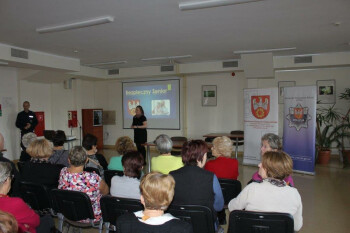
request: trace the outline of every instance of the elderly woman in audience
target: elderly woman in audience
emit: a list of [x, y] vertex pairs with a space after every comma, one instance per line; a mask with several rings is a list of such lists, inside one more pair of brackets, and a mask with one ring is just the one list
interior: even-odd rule
[[88, 157], [88, 161], [85, 166], [85, 168], [91, 167], [92, 168], [98, 169], [99, 172], [101, 177], [104, 178], [104, 170], [108, 170], [107, 169], [108, 164], [105, 158], [102, 154], [97, 154], [97, 137], [91, 134], [86, 134], [83, 139], [82, 145], [85, 149], [87, 153]]
[[[282, 149], [282, 145], [279, 137], [276, 135], [272, 133], [266, 133], [261, 139], [261, 148], [260, 153], [262, 158], [264, 154], [269, 151], [281, 151]], [[260, 177], [258, 170], [257, 172], [253, 174], [251, 182], [252, 181], [256, 181], [260, 182], [262, 179], [261, 175]], [[292, 178], [289, 174], [289, 176], [285, 177], [285, 180], [288, 185], [293, 186], [294, 186], [294, 183]]]
[[27, 153], [26, 148], [33, 142], [37, 140], [37, 135], [34, 133], [31, 132], [26, 134], [22, 136], [22, 144], [25, 149], [23, 150], [22, 150], [19, 161], [24, 162], [29, 161], [31, 158], [31, 156]]
[[268, 151], [262, 157], [262, 161], [259, 165], [259, 176], [263, 179], [261, 183], [254, 182], [246, 186], [238, 196], [230, 201], [228, 207], [230, 211], [237, 210], [258, 211], [275, 212], [288, 213], [292, 215], [294, 219], [294, 230], [299, 231], [303, 224], [302, 211], [302, 204], [300, 195], [296, 188], [291, 187], [283, 180], [292, 173], [293, 163], [289, 155], [282, 151], [272, 152], [274, 151]]
[[168, 207], [173, 199], [175, 182], [172, 176], [154, 172], [152, 172], [144, 176], [140, 184], [141, 196], [141, 202], [144, 206], [144, 210], [133, 213], [129, 213], [118, 218], [117, 223], [117, 233], [128, 233], [130, 232], [137, 233], [149, 232], [186, 233], [192, 232], [192, 226], [188, 223], [180, 220], [168, 213], [163, 213]]
[[22, 180], [45, 185], [49, 188], [57, 188], [59, 176], [61, 170], [63, 166], [61, 165], [51, 164], [48, 160], [51, 155], [53, 151], [52, 147], [52, 143], [45, 139], [40, 139], [33, 142], [28, 146], [27, 151], [30, 155], [32, 159], [28, 162], [26, 162], [22, 170], [21, 175]]
[[122, 163], [124, 170], [124, 176], [114, 176], [111, 181], [111, 189], [110, 191], [111, 195], [124, 198], [140, 199], [140, 192], [139, 187], [141, 174], [144, 162], [143, 157], [138, 151], [128, 151], [122, 158]]
[[86, 193], [89, 197], [91, 201], [94, 213], [95, 219], [94, 221], [99, 221], [101, 218], [100, 199], [102, 196], [102, 194], [105, 195], [109, 193], [109, 189], [107, 185], [98, 174], [94, 173], [87, 172], [83, 170], [85, 164], [88, 160], [88, 156], [86, 151], [83, 147], [79, 146], [74, 146], [71, 150], [69, 154], [69, 161], [70, 165], [69, 167], [65, 167], [61, 170], [58, 188], [60, 189], [67, 190], [78, 191]]
[[53, 164], [60, 164], [66, 166], [64, 167], [68, 167], [69, 166], [68, 161], [68, 153], [70, 153], [66, 150], [65, 150], [63, 146], [66, 140], [66, 136], [63, 130], [57, 130], [54, 135], [53, 138], [53, 145], [54, 145], [53, 149], [53, 153], [49, 159], [49, 162]]
[[156, 171], [160, 172], [164, 174], [168, 174], [171, 171], [176, 170], [182, 167], [183, 167], [182, 159], [181, 157], [173, 156], [171, 154], [173, 143], [169, 136], [164, 134], [160, 134], [155, 140], [155, 142], [158, 152], [159, 150], [160, 155], [156, 157], [153, 157], [151, 161], [151, 165], [152, 171]]
[[31, 209], [28, 206], [21, 198], [6, 196], [11, 188], [11, 184], [12, 176], [11, 171], [12, 169], [10, 164], [6, 162], [0, 162], [0, 210], [10, 213], [14, 216], [18, 223], [19, 232], [25, 232], [36, 233], [36, 228], [39, 226], [40, 220], [39, 216]]
[[4, 149], [4, 139], [1, 133], [0, 132], [0, 162], [6, 162], [10, 163], [12, 168], [12, 172], [14, 176], [13, 182], [12, 183], [12, 187], [9, 193], [9, 196], [20, 196], [20, 179], [21, 181], [20, 175], [14, 163], [10, 160], [3, 156], [2, 152], [1, 151], [2, 150]]
[[0, 232], [3, 233], [18, 233], [18, 225], [16, 220], [12, 214], [6, 212], [0, 211]]
[[235, 159], [231, 158], [232, 151], [233, 149], [233, 145], [231, 139], [225, 136], [221, 137], [218, 137], [213, 140], [212, 154], [216, 157], [216, 159], [208, 161], [205, 166], [205, 170], [207, 170], [213, 172], [220, 180], [220, 178], [229, 179], [237, 179], [238, 175], [238, 161]]
[[[216, 221], [216, 212], [221, 211], [224, 206], [224, 201], [222, 191], [216, 175], [211, 172], [202, 169], [206, 163], [208, 150], [207, 145], [203, 140], [192, 140], [183, 144], [181, 153], [183, 162], [185, 166], [177, 170], [170, 172], [170, 173], [174, 178], [176, 183], [173, 204], [186, 204], [201, 205], [209, 207], [212, 210], [214, 219]], [[217, 221], [215, 226], [218, 227]]]
[[123, 171], [122, 158], [122, 156], [128, 152], [129, 151], [137, 151], [137, 149], [134, 143], [130, 137], [126, 136], [123, 136], [118, 138], [115, 144], [115, 148], [118, 153], [121, 156], [113, 156], [110, 160], [108, 167], [109, 170], [114, 170]]

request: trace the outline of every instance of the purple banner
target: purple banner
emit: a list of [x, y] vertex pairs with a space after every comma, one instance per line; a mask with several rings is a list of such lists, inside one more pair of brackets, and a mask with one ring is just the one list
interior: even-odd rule
[[283, 150], [290, 155], [293, 160], [293, 170], [311, 174], [314, 174], [315, 164], [315, 154], [316, 114], [317, 90], [315, 86], [301, 86], [297, 87], [284, 87], [284, 119], [283, 142]]

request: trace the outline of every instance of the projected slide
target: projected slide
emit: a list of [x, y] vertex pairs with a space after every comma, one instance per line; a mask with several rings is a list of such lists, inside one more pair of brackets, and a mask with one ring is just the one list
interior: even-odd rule
[[136, 106], [140, 105], [144, 108], [144, 113], [147, 119], [148, 128], [153, 129], [180, 129], [179, 94], [179, 79], [173, 79], [171, 80], [154, 81], [136, 82], [123, 82], [123, 124], [124, 128], [130, 128], [132, 123], [132, 119], [135, 114]]

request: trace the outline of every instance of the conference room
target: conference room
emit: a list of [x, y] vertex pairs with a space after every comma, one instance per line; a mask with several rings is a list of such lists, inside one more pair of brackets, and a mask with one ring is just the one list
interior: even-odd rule
[[[21, 156], [21, 131], [15, 126], [16, 116], [20, 112], [24, 101], [30, 101], [30, 110], [41, 115], [41, 130], [62, 130], [74, 140], [73, 145], [80, 145], [86, 130], [83, 110], [102, 110], [99, 123], [90, 127], [98, 138], [98, 149], [106, 158], [107, 162], [118, 153], [114, 149], [117, 138], [124, 136], [134, 139], [134, 131], [131, 127], [136, 106], [141, 105], [147, 118], [147, 162], [143, 172], [148, 173], [151, 159], [159, 154], [154, 145], [154, 141], [158, 135], [165, 134], [171, 137], [183, 137], [204, 140], [214, 134], [231, 135], [231, 131], [244, 131], [244, 143], [235, 146], [241, 137], [232, 137], [234, 147], [232, 157], [238, 159], [239, 179], [243, 191], [260, 164], [260, 138], [265, 133], [274, 133], [283, 139], [283, 147], [289, 142], [289, 154], [295, 148], [302, 148], [305, 143], [295, 140], [299, 137], [286, 133], [291, 129], [301, 133], [307, 129], [301, 125], [290, 127], [287, 115], [299, 119], [296, 112], [292, 114], [287, 106], [298, 108], [295, 102], [289, 104], [291, 91], [311, 87], [313, 106], [306, 115], [311, 116], [305, 120], [315, 139], [307, 144], [314, 152], [308, 154], [310, 168], [305, 169], [300, 163], [306, 157], [291, 155], [295, 165], [293, 175], [295, 187], [300, 194], [303, 205], [303, 226], [299, 232], [347, 232], [350, 226], [348, 219], [350, 200], [348, 196], [350, 169], [344, 167], [343, 149], [349, 149], [349, 138], [344, 138], [342, 149], [335, 142], [330, 145], [331, 155], [328, 164], [318, 164], [316, 144], [316, 118], [320, 110], [334, 106], [338, 113], [346, 115], [349, 109], [349, 99], [339, 98], [350, 86], [350, 21], [348, 1], [312, 0], [238, 0], [188, 1], [182, 0], [120, 1], [50, 1], [36, 0], [32, 1], [4, 0], [0, 2], [0, 48], [0, 132], [4, 138], [3, 157], [16, 162]], [[252, 96], [263, 96], [270, 95], [268, 111], [258, 112], [253, 124], [249, 117], [254, 117]], [[255, 99], [257, 105], [263, 106], [265, 99]], [[82, 232], [97, 232], [97, 229], [86, 229]], [[262, 119], [260, 113], [272, 118]], [[222, 226], [228, 232], [229, 224]]]

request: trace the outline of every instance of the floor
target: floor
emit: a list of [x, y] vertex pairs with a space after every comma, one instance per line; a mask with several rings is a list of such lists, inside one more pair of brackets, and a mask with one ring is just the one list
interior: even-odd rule
[[[303, 213], [304, 223], [300, 233], [341, 233], [350, 232], [350, 169], [342, 169], [338, 157], [334, 156], [331, 159], [330, 164], [326, 166], [316, 165], [316, 175], [314, 176], [301, 174], [293, 174], [293, 177], [296, 187], [301, 195], [303, 204]], [[240, 165], [239, 170], [239, 180], [242, 182], [242, 189], [250, 179], [252, 175], [257, 169], [256, 167]], [[107, 160], [117, 152], [110, 150], [104, 150], [103, 152], [107, 159]], [[92, 229], [83, 230], [84, 233], [93, 233], [98, 232], [98, 230]], [[242, 157], [239, 157], [240, 164], [242, 164]], [[227, 232], [227, 225], [224, 226], [225, 232]], [[153, 151], [152, 156], [157, 155]]]

